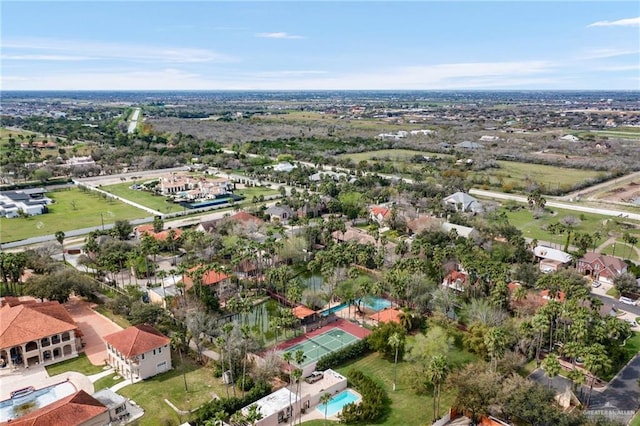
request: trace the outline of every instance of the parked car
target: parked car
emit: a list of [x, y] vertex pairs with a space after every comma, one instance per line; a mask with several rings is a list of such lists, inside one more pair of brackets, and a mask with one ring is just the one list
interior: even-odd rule
[[323, 372], [315, 371], [305, 378], [305, 381], [310, 384], [313, 383], [314, 383], [322, 379], [324, 375], [323, 376]]
[[592, 283], [592, 287], [595, 288], [597, 288], [601, 286], [601, 283], [598, 281], [593, 281]]
[[633, 300], [627, 297], [623, 296], [619, 298], [619, 301], [625, 304], [630, 305], [636, 305], [636, 301]]

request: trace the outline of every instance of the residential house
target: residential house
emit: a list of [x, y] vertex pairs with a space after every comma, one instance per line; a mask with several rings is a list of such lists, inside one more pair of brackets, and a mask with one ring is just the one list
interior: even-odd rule
[[[219, 296], [228, 291], [231, 290], [232, 285], [230, 276], [224, 273], [213, 270], [204, 271], [201, 279], [202, 281], [202, 285], [206, 287], [214, 287]], [[197, 271], [205, 267], [204, 265], [200, 265], [193, 268], [189, 269], [185, 275], [183, 280], [185, 291], [190, 290], [194, 284], [194, 277]]]
[[276, 222], [278, 221], [283, 223], [287, 223], [291, 219], [295, 218], [296, 216], [295, 212], [288, 206], [284, 205], [275, 205], [277, 206], [272, 206], [266, 209], [264, 213], [269, 215], [272, 222]]
[[[291, 417], [297, 418], [302, 410], [306, 411], [320, 403], [320, 397], [328, 392], [332, 396], [347, 388], [347, 379], [336, 371], [329, 369], [322, 372], [322, 379], [311, 383], [305, 381], [301, 381], [300, 386], [300, 394], [291, 391], [288, 387], [284, 387], [274, 392], [255, 402], [263, 418], [255, 423], [256, 426], [275, 426], [288, 423]], [[303, 377], [307, 376], [314, 371], [305, 366]], [[242, 408], [242, 413], [247, 415], [250, 405]], [[312, 363], [309, 367], [313, 368], [316, 363]]]
[[[154, 232], [154, 226], [151, 224], [143, 224], [145, 225], [140, 225], [135, 228], [135, 235], [137, 239], [142, 239], [146, 235], [148, 235], [159, 241], [165, 241], [169, 238], [172, 228], [158, 232]], [[181, 228], [174, 228], [173, 230], [174, 240], [177, 240], [181, 236], [183, 232]]]
[[127, 405], [127, 399], [108, 388], [105, 388], [93, 394], [93, 398], [94, 398], [107, 407], [109, 413], [109, 417], [113, 423], [130, 417], [130, 412]]
[[112, 425], [111, 420], [109, 415], [109, 411], [106, 406], [83, 390], [78, 391], [78, 392], [24, 415], [24, 416], [1, 423], [2, 426], [103, 426]]
[[64, 306], [57, 302], [21, 302], [14, 298], [5, 298], [0, 309], [0, 364], [14, 367], [36, 365], [48, 365], [76, 357], [82, 347], [81, 334], [76, 324]]
[[159, 184], [160, 193], [165, 196], [174, 196], [181, 199], [188, 200], [199, 200], [214, 199], [220, 196], [226, 195], [232, 191], [233, 185], [228, 179], [224, 178], [211, 179], [203, 177], [196, 177], [188, 175], [181, 175], [173, 173], [172, 175], [160, 177]]
[[463, 141], [463, 142], [456, 144], [455, 147], [459, 149], [472, 150], [484, 149], [484, 145], [475, 142], [467, 141]]
[[458, 236], [466, 239], [473, 238], [479, 235], [478, 231], [474, 228], [455, 224], [447, 222], [442, 224], [441, 229], [446, 233], [450, 233], [454, 231]]
[[52, 203], [52, 200], [45, 196], [45, 189], [41, 188], [31, 188], [22, 190], [8, 191], [4, 191], [0, 192], [0, 217], [11, 218], [18, 217], [21, 212], [29, 216], [44, 214], [48, 211], [47, 206]]
[[391, 212], [390, 208], [383, 206], [372, 206], [370, 209], [370, 219], [376, 222], [381, 226], [385, 225], [385, 221], [389, 216]]
[[291, 172], [294, 168], [297, 168], [297, 166], [285, 161], [286, 162], [280, 162], [272, 166], [272, 169], [277, 172], [283, 172], [287, 173]]
[[339, 231], [334, 231], [331, 235], [334, 241], [342, 243], [347, 242], [354, 241], [360, 244], [365, 244], [378, 245], [375, 237], [360, 229], [359, 228], [347, 227], [345, 232]]
[[567, 266], [574, 259], [571, 255], [563, 251], [545, 246], [538, 245], [533, 250], [533, 252], [539, 262], [539, 267], [541, 272], [546, 273], [557, 271]]
[[587, 252], [582, 258], [578, 260], [577, 269], [580, 273], [600, 282], [608, 284], [613, 284], [613, 281], [616, 276], [626, 273], [628, 265], [619, 258], [593, 252]]
[[170, 339], [149, 325], [140, 324], [103, 337], [106, 343], [108, 356], [108, 363], [123, 377], [129, 379], [145, 379], [167, 371], [172, 368], [170, 348], [169, 349]]
[[433, 216], [426, 215], [422, 215], [412, 220], [406, 221], [406, 226], [410, 233], [417, 235], [427, 230], [436, 229], [440, 229], [441, 227], [442, 220], [437, 218]]
[[467, 193], [461, 192], [457, 192], [443, 199], [443, 203], [457, 212], [466, 212], [475, 214], [484, 212], [484, 208], [480, 201], [475, 198]]
[[446, 275], [442, 283], [443, 286], [453, 289], [460, 292], [464, 291], [464, 287], [468, 284], [468, 275], [464, 272], [453, 270]]

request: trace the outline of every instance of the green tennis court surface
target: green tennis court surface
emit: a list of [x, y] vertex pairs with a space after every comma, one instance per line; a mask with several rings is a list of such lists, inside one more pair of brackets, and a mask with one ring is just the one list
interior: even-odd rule
[[285, 349], [284, 352], [295, 352], [299, 350], [303, 351], [306, 358], [304, 362], [298, 367], [303, 367], [316, 361], [327, 354], [338, 350], [360, 339], [341, 329], [334, 328], [319, 335], [311, 337], [306, 337], [305, 341]]

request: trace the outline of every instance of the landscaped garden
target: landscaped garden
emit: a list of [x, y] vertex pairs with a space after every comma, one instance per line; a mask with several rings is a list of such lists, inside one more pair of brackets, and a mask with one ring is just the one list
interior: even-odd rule
[[[211, 369], [197, 364], [188, 357], [184, 357], [184, 363], [180, 366], [179, 358], [173, 357], [174, 368], [167, 372], [153, 377], [142, 382], [124, 387], [118, 392], [122, 395], [133, 400], [144, 409], [145, 414], [139, 421], [140, 426], [156, 426], [162, 424], [174, 424], [188, 420], [189, 415], [180, 415], [166, 403], [165, 399], [169, 401], [180, 410], [187, 411], [192, 410], [213, 399], [226, 396], [226, 389], [220, 378], [215, 378]], [[185, 387], [182, 368], [184, 368], [188, 391], [185, 391]]]
[[58, 231], [66, 232], [72, 230], [113, 223], [117, 220], [128, 220], [147, 217], [151, 214], [142, 210], [113, 199], [106, 199], [95, 192], [85, 192], [75, 188], [48, 192], [46, 195], [56, 202], [48, 206], [49, 212], [38, 216], [10, 218], [0, 218], [1, 243], [20, 240], [37, 236], [53, 234]]

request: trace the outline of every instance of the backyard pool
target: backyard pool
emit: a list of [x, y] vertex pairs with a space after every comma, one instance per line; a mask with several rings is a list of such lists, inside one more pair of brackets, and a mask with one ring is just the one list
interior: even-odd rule
[[[351, 390], [347, 389], [332, 397], [326, 405], [326, 416], [330, 417], [334, 416], [342, 410], [345, 405], [358, 401], [359, 401], [360, 397]], [[317, 409], [324, 417], [325, 413], [325, 404], [318, 404]]]
[[18, 396], [13, 399], [8, 399], [0, 402], [0, 422], [8, 422], [9, 420], [16, 419], [30, 412], [50, 404], [68, 396], [76, 392], [76, 389], [72, 382], [63, 382], [47, 387], [33, 391], [28, 394]]
[[365, 297], [362, 301], [365, 307], [376, 312], [380, 311], [387, 308], [391, 306], [391, 301], [380, 297]]
[[338, 305], [337, 305], [324, 310], [319, 313], [324, 317], [344, 309], [348, 307], [348, 303], [343, 303]]

